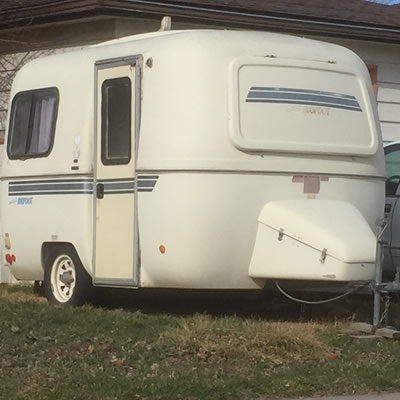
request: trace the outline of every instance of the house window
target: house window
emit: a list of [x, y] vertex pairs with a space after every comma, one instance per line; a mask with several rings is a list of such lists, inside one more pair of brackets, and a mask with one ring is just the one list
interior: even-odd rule
[[50, 152], [53, 144], [58, 105], [59, 94], [57, 88], [48, 88], [17, 93], [12, 102], [11, 111], [8, 146], [7, 151], [10, 159], [23, 159], [36, 157], [47, 156]]
[[129, 164], [131, 157], [131, 80], [127, 77], [104, 80], [102, 87], [102, 142], [101, 157], [104, 165]]
[[376, 98], [377, 96], [377, 88], [378, 90], [377, 81], [377, 65], [368, 64], [367, 66], [370, 76], [374, 92], [375, 96]]

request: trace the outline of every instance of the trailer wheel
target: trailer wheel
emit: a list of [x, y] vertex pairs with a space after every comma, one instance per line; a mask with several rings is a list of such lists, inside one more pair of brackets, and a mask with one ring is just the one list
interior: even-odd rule
[[90, 277], [81, 264], [78, 257], [75, 252], [68, 249], [58, 249], [53, 254], [45, 268], [44, 279], [44, 288], [46, 297], [48, 301], [54, 304], [77, 305], [83, 304], [88, 297], [91, 286]]

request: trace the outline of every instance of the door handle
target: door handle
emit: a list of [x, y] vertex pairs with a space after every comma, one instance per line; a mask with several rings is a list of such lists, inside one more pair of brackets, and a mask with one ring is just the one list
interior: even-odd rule
[[98, 199], [102, 199], [104, 196], [104, 184], [100, 183], [98, 183], [96, 187], [96, 196]]

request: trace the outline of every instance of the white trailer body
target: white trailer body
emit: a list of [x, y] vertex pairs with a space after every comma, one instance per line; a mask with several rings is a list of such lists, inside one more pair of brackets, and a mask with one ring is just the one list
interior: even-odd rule
[[[367, 71], [362, 61], [351, 51], [338, 46], [300, 38], [258, 32], [184, 31], [149, 34], [121, 39], [79, 51], [44, 58], [29, 63], [18, 73], [12, 88], [10, 113], [2, 171], [2, 224], [6, 257], [16, 278], [22, 280], [42, 280], [53, 263], [59, 263], [49, 275], [52, 285], [59, 285], [58, 302], [68, 301], [79, 282], [67, 254], [74, 252], [73, 261], [82, 265], [96, 286], [226, 289], [261, 289], [268, 279], [303, 279], [317, 281], [346, 281], [372, 279], [375, 260], [374, 221], [384, 213], [384, 165], [381, 137], [374, 97]], [[56, 259], [66, 252], [67, 258]], [[66, 271], [74, 277], [67, 280]]]

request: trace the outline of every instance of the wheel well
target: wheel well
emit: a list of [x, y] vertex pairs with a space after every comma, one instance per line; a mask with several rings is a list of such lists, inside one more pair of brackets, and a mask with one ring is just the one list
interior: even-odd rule
[[44, 274], [43, 285], [45, 295], [50, 302], [55, 304], [82, 305], [90, 296], [92, 284], [92, 279], [83, 266], [75, 248], [71, 243], [65, 242], [43, 242], [41, 249], [41, 261]]
[[63, 252], [72, 252], [78, 259], [81, 263], [81, 261], [78, 254], [75, 248], [71, 243], [67, 242], [43, 242], [41, 250], [41, 262], [43, 270], [45, 270], [45, 267], [52, 261], [56, 254]]

